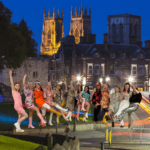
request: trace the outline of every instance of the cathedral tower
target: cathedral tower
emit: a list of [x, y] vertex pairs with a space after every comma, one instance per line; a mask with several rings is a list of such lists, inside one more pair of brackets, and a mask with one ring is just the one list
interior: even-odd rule
[[53, 11], [52, 15], [50, 15], [50, 11], [49, 9], [48, 16], [49, 17], [46, 17], [45, 8], [44, 11], [44, 21], [43, 26], [42, 39], [41, 48], [40, 46], [41, 55], [54, 55], [52, 54], [57, 53], [58, 50], [61, 45], [60, 39], [64, 37], [63, 24], [63, 11], [62, 9], [61, 18], [59, 15], [59, 10], [57, 11], [57, 15], [55, 15], [55, 10], [53, 7]]
[[141, 45], [141, 16], [134, 15], [128, 14], [123, 14], [119, 15], [109, 15], [107, 19], [108, 19], [107, 31], [108, 35], [108, 44], [136, 44]]
[[87, 7], [83, 13], [83, 6], [81, 6], [81, 10], [79, 7], [79, 13], [76, 7], [75, 12], [75, 14], [73, 14], [73, 9], [71, 6], [71, 18], [70, 29], [70, 33], [68, 34], [73, 35], [74, 35], [75, 39], [75, 43], [77, 44], [80, 43], [80, 37], [85, 37], [88, 35], [86, 34], [91, 34], [91, 7], [89, 10], [89, 14], [87, 14]]

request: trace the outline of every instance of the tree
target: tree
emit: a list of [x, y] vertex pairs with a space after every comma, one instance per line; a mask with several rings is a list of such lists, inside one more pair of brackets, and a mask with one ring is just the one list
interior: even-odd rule
[[25, 23], [24, 19], [22, 19], [19, 24], [18, 26], [18, 30], [20, 31], [22, 36], [25, 38], [26, 48], [27, 48], [26, 52], [26, 56], [29, 57], [33, 57], [37, 56], [37, 49], [36, 48], [38, 44], [36, 43], [38, 42], [34, 41], [36, 40], [31, 37], [34, 36], [32, 30], [29, 30], [29, 26], [28, 28], [26, 21]]
[[0, 0], [0, 67], [4, 67], [4, 63], [8, 68], [15, 68], [13, 69], [19, 68], [24, 61], [27, 57], [32, 57], [36, 56], [37, 48], [36, 50], [37, 42], [33, 39], [32, 38], [33, 34], [32, 30], [29, 30], [23, 18], [18, 26], [16, 23], [11, 23], [11, 20], [12, 14], [11, 10], [4, 6], [4, 5]]

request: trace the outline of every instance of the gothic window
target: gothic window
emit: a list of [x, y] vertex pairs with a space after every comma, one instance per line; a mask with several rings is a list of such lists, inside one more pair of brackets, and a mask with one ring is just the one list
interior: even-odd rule
[[137, 36], [137, 23], [134, 27], [134, 35]]
[[58, 43], [60, 39], [59, 36], [60, 33], [59, 30], [57, 30], [56, 41]]
[[76, 38], [79, 37], [79, 33], [77, 28], [75, 31], [75, 36]]
[[87, 28], [85, 28], [84, 31], [84, 36], [87, 36]]
[[47, 37], [48, 35], [47, 40], [47, 45], [50, 46], [51, 38], [51, 31], [49, 29], [48, 33]]
[[112, 40], [113, 38], [113, 43], [116, 42], [116, 25], [114, 23], [112, 26], [112, 38], [113, 36]]
[[120, 24], [120, 43], [123, 43], [123, 26], [124, 25]]
[[48, 34], [48, 39], [51, 39], [51, 33], [49, 29]]

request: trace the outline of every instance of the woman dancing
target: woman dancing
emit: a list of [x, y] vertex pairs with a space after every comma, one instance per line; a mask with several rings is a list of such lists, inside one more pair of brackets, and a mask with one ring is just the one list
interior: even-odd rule
[[[44, 91], [44, 97], [46, 100], [46, 102], [49, 106], [54, 108], [54, 107], [61, 111], [63, 114], [63, 112], [67, 112], [68, 110], [61, 107], [57, 104], [53, 102], [53, 99], [55, 94], [53, 90], [52, 89], [51, 83], [49, 81], [47, 84], [47, 87]], [[49, 124], [50, 125], [54, 125], [52, 123], [52, 119], [53, 113], [50, 113]]]
[[66, 84], [66, 88], [67, 96], [66, 107], [68, 107], [70, 112], [68, 113], [67, 117], [69, 117], [69, 121], [72, 121], [71, 116], [72, 116], [72, 112], [75, 104], [74, 97], [75, 99], [75, 93], [73, 85], [69, 86], [69, 91], [67, 88], [67, 82]]
[[33, 112], [36, 111], [37, 115], [40, 119], [42, 124], [46, 124], [46, 123], [41, 114], [38, 108], [34, 106], [34, 95], [33, 86], [32, 82], [28, 82], [28, 87], [26, 87], [25, 80], [27, 76], [27, 74], [25, 74], [23, 79], [24, 93], [26, 97], [25, 101], [25, 105], [28, 110], [29, 108], [29, 123], [28, 128], [35, 128], [32, 124]]
[[114, 119], [112, 118], [113, 114], [114, 114], [118, 111], [120, 102], [119, 97], [120, 99], [121, 94], [120, 87], [119, 86], [115, 86], [115, 93], [111, 94], [110, 97], [110, 102], [108, 110], [109, 110], [107, 114], [106, 119], [108, 119], [108, 118], [112, 120], [112, 127], [114, 127]]
[[80, 105], [81, 99], [82, 86], [80, 85], [78, 85], [78, 89], [75, 93], [76, 101], [77, 99], [77, 105], [76, 103], [77, 107], [77, 119], [79, 122], [79, 118], [81, 103]]
[[97, 122], [98, 121], [98, 117], [97, 117], [99, 112], [101, 108], [100, 102], [102, 97], [101, 90], [101, 85], [102, 84], [98, 83], [96, 85], [96, 89], [95, 87], [93, 91], [92, 92], [92, 93], [90, 97], [90, 101], [92, 105], [93, 104], [95, 106], [94, 109], [94, 121]]
[[118, 117], [120, 122], [122, 119], [123, 119], [125, 114], [128, 113], [128, 121], [129, 119], [128, 129], [132, 129], [133, 127], [133, 125], [131, 117], [131, 113], [137, 110], [142, 99], [142, 97], [141, 93], [139, 93], [137, 89], [133, 86], [133, 88], [132, 97], [131, 95], [129, 102], [130, 100], [130, 104], [128, 108], [126, 108]]
[[17, 82], [13, 83], [12, 72], [12, 70], [9, 71], [11, 85], [13, 100], [14, 98], [14, 109], [17, 111], [18, 115], [18, 120], [14, 125], [16, 128], [16, 132], [23, 132], [25, 131], [20, 128], [20, 126], [21, 122], [28, 118], [28, 115], [23, 108], [21, 97], [20, 92], [20, 84]]
[[57, 115], [57, 117], [60, 117], [61, 115], [65, 115], [64, 114], [57, 111], [53, 109], [46, 103], [45, 102], [44, 100], [43, 89], [42, 89], [39, 81], [36, 81], [35, 84], [35, 88], [34, 92], [36, 104], [37, 104], [40, 109], [41, 107], [41, 111], [43, 108], [45, 110], [46, 109], [50, 111], [52, 113], [58, 114]]
[[101, 107], [101, 109], [105, 110], [104, 111], [104, 114], [102, 122], [103, 124], [107, 124], [106, 118], [105, 117], [107, 114], [108, 109], [109, 105], [110, 100], [109, 102], [110, 95], [108, 94], [110, 94], [110, 90], [109, 90], [107, 85], [105, 84], [103, 88], [102, 95], [102, 99], [100, 103]]
[[[115, 120], [119, 118], [118, 117], [122, 112], [123, 111], [127, 108], [129, 107], [129, 100], [131, 96], [130, 89], [130, 85], [131, 84], [127, 83], [124, 85], [124, 89], [123, 92], [120, 97], [121, 103], [120, 101], [119, 109], [115, 115], [114, 114], [114, 118]], [[121, 126], [119, 127], [123, 128], [124, 127], [124, 123], [123, 118], [120, 123]]]
[[90, 108], [89, 98], [90, 98], [89, 86], [85, 86], [85, 90], [83, 91], [82, 91], [81, 95], [83, 99], [84, 97], [85, 101], [85, 106], [84, 104], [85, 110], [83, 120], [84, 121], [86, 122], [87, 120], [86, 119], [86, 115], [88, 112]]

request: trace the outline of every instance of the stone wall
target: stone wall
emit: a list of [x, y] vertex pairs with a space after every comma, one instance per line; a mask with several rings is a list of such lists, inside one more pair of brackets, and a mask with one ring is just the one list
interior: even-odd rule
[[61, 147], [59, 144], [56, 144], [52, 150], [80, 150], [80, 144], [79, 139], [75, 137], [75, 140], [70, 139], [70, 141], [69, 142], [65, 141]]
[[[19, 68], [15, 70], [14, 71], [16, 75], [13, 76], [13, 81], [16, 82], [16, 81], [20, 83], [22, 88], [22, 83], [25, 72], [26, 73], [28, 74], [26, 81], [26, 85], [28, 81], [32, 81], [33, 83], [37, 80], [39, 80], [40, 81], [43, 88], [45, 88], [47, 84], [48, 80], [48, 65], [49, 59], [47, 58], [40, 57], [42, 58], [26, 59], [27, 60], [23, 62], [23, 63], [20, 68]], [[2, 71], [2, 74], [0, 75], [1, 83], [6, 84], [4, 85], [10, 86], [9, 69], [5, 67]], [[33, 74], [35, 72], [37, 72], [37, 77], [34, 77]]]

